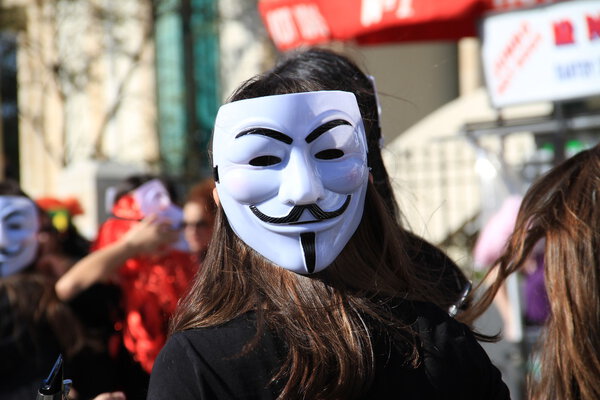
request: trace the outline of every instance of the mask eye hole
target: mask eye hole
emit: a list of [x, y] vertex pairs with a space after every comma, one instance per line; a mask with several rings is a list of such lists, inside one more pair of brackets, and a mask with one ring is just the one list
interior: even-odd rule
[[315, 156], [316, 158], [324, 160], [329, 160], [341, 158], [344, 154], [345, 153], [341, 150], [337, 149], [329, 149], [318, 152]]
[[249, 161], [249, 164], [253, 166], [260, 166], [262, 167], [274, 165], [279, 163], [282, 161], [281, 158], [271, 155], [267, 155], [265, 156], [261, 156], [254, 158], [253, 159]]

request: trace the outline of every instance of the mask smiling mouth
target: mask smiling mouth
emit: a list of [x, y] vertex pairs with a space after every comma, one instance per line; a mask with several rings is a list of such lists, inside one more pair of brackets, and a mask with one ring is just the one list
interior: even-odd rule
[[[269, 216], [259, 211], [257, 207], [253, 205], [249, 206], [250, 209], [258, 219], [264, 222], [274, 224], [282, 224], [293, 225], [315, 223], [334, 218], [342, 214], [346, 209], [350, 203], [351, 195], [347, 195], [345, 202], [337, 209], [332, 211], [323, 211], [317, 204], [301, 205], [295, 205], [286, 216], [280, 217], [275, 217]], [[305, 210], [307, 210], [317, 219], [306, 221], [298, 221]]]
[[25, 247], [21, 245], [17, 245], [14, 249], [4, 247], [0, 248], [0, 259], [6, 259], [13, 258], [21, 254]]

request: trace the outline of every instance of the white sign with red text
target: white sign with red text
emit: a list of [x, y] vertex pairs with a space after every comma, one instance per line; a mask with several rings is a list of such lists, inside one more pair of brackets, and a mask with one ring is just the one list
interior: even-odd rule
[[556, 101], [582, 98], [600, 94], [600, 0], [580, 0], [552, 4], [546, 6], [491, 15], [485, 18], [482, 25], [482, 57], [484, 74], [492, 105], [497, 108], [517, 104], [541, 101]]

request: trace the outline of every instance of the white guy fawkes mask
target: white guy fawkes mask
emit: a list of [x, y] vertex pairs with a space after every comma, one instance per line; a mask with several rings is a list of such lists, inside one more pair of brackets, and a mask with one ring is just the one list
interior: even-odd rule
[[[183, 212], [180, 207], [172, 203], [169, 193], [162, 182], [158, 179], [153, 179], [137, 187], [132, 193], [144, 217], [155, 214], [160, 218], [169, 222], [173, 228], [180, 229], [183, 222]], [[189, 251], [189, 247], [186, 242], [182, 232], [180, 232], [179, 239], [170, 247], [184, 251]]]
[[38, 212], [32, 200], [25, 197], [13, 195], [5, 196], [0, 194], [0, 277], [10, 276], [28, 266], [34, 261], [37, 254], [38, 246], [38, 240], [37, 236], [40, 224]]
[[216, 118], [213, 142], [213, 158], [219, 198], [231, 227], [244, 242], [270, 261], [293, 272], [306, 274], [321, 271], [332, 263], [346, 245], [361, 221], [369, 173], [367, 165], [367, 150], [364, 126], [354, 93], [340, 91], [322, 91], [269, 96], [232, 102], [221, 107]]

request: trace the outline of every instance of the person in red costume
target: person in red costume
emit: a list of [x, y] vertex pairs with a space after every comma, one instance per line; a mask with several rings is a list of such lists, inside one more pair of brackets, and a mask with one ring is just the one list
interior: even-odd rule
[[[187, 249], [181, 232], [182, 210], [171, 201], [172, 196], [163, 182], [150, 176], [134, 176], [124, 181], [123, 189], [118, 190], [111, 215], [102, 225], [92, 248], [92, 253], [77, 263], [56, 283], [56, 291], [60, 299], [69, 300], [95, 283], [111, 281], [121, 287], [122, 297], [123, 319], [115, 324], [123, 345], [146, 374], [150, 373], [155, 359], [165, 342], [169, 318], [174, 310], [179, 299], [185, 292], [198, 267], [197, 261]], [[128, 394], [127, 398], [145, 398], [145, 393]], [[117, 342], [113, 346], [115, 354], [119, 347]]]

